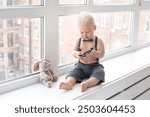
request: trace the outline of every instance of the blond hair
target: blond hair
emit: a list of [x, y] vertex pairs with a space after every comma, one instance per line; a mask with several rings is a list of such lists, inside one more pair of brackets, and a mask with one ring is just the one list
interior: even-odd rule
[[78, 20], [78, 26], [94, 26], [95, 24], [94, 18], [92, 14], [92, 13], [84, 11], [82, 13], [81, 11], [79, 15], [78, 16], [77, 22]]

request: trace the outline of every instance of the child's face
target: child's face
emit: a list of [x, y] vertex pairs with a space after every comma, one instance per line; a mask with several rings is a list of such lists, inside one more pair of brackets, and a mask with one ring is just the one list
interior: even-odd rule
[[94, 37], [94, 32], [96, 28], [95, 24], [94, 26], [87, 25], [89, 26], [79, 26], [79, 30], [82, 38], [85, 39], [89, 40], [87, 39], [93, 39]]

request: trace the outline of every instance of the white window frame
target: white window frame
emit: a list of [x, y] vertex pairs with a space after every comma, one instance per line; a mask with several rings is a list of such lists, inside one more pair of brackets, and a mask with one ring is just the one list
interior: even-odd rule
[[[46, 6], [36, 7], [37, 6], [30, 7], [14, 7], [0, 8], [0, 19], [11, 18], [29, 17], [30, 18], [40, 17], [44, 17], [44, 23], [43, 21], [44, 26], [42, 36], [43, 36], [45, 41], [41, 42], [41, 49], [43, 57], [51, 61], [52, 65], [52, 70], [59, 75], [63, 74], [66, 72], [70, 71], [70, 69], [74, 66], [72, 65], [59, 68], [58, 67], [58, 56], [59, 58], [58, 51], [58, 25], [58, 20], [59, 16], [64, 16], [77, 14], [81, 11], [89, 11], [94, 13], [98, 13], [100, 12], [102, 13], [116, 11], [132, 11], [134, 14], [132, 18], [136, 19], [133, 23], [132, 33], [131, 37], [132, 37], [131, 43], [131, 47], [127, 48], [125, 48], [115, 53], [113, 53], [107, 54], [103, 60], [123, 54], [127, 53], [140, 48], [142, 47], [149, 46], [150, 44], [150, 43], [145, 44], [138, 46], [137, 42], [138, 34], [138, 30], [139, 14], [140, 10], [149, 9], [150, 4], [146, 4], [150, 2], [144, 2], [142, 3], [143, 7], [139, 7], [139, 4], [141, 4], [140, 0], [137, 0], [136, 4], [134, 5], [125, 5], [99, 6], [95, 6], [92, 4], [92, 0], [87, 0], [88, 7], [87, 5], [80, 5], [62, 6], [62, 5], [58, 7], [59, 1], [60, 0], [46, 0], [45, 5]], [[29, 77], [21, 80], [27, 80], [31, 82], [27, 82], [17, 81], [18, 80], [14, 81], [19, 83], [13, 83], [10, 88], [8, 87], [6, 86], [10, 85], [8, 82], [5, 87], [7, 87], [7, 89], [0, 86], [1, 90], [0, 93], [8, 91], [14, 89], [18, 88], [19, 85], [21, 87], [32, 84], [39, 81], [39, 79], [36, 75], [32, 76]]]
[[[57, 59], [58, 53], [57, 53], [58, 49], [58, 45], [57, 47], [58, 41], [58, 19], [57, 15], [58, 13], [54, 10], [57, 8], [58, 4], [58, 0], [52, 0], [54, 1], [48, 0], [45, 1], [44, 6], [25, 6], [21, 7], [17, 6], [11, 7], [0, 7], [0, 19], [5, 19], [22, 18], [20, 17], [27, 18], [37, 18], [39, 17], [44, 18], [42, 24], [45, 27], [40, 27], [42, 28], [41, 30], [43, 31], [40, 36], [45, 39], [42, 40], [44, 41], [41, 41], [41, 46], [40, 48], [42, 53], [41, 54], [42, 57], [47, 59], [51, 61], [52, 65], [55, 72], [57, 72]], [[0, 84], [0, 93], [2, 93], [22, 87], [35, 83], [39, 82], [39, 77], [36, 76], [38, 75], [28, 75], [28, 77], [24, 77], [20, 79], [15, 79], [10, 81], [2, 82]], [[51, 47], [52, 49], [48, 48]], [[54, 54], [55, 52], [56, 54]], [[55, 11], [55, 14], [54, 12]]]
[[[58, 16], [64, 16], [77, 14], [81, 11], [89, 11], [93, 13], [97, 13], [114, 12], [112, 11], [116, 12], [119, 11], [117, 12], [123, 11], [123, 12], [127, 11], [131, 11], [133, 15], [131, 20], [133, 20], [133, 22], [131, 22], [131, 27], [129, 27], [132, 34], [131, 34], [129, 38], [131, 38], [130, 40], [131, 46], [127, 47], [129, 48], [124, 48], [119, 50], [116, 52], [106, 54], [104, 58], [101, 61], [114, 57], [120, 55], [136, 50], [150, 45], [150, 43], [147, 43], [139, 45], [137, 44], [139, 23], [139, 16], [140, 10], [150, 9], [150, 2], [145, 2], [141, 0], [136, 0], [136, 3], [132, 5], [103, 5], [105, 6], [99, 5], [93, 5], [93, 1], [91, 0], [87, 0], [87, 5], [75, 5], [70, 7], [63, 5], [63, 6], [61, 5], [58, 9]], [[71, 66], [65, 66], [63, 71], [63, 68], [59, 68], [59, 72], [60, 74], [65, 72], [65, 71], [69, 72], [66, 69], [70, 70], [73, 67]]]

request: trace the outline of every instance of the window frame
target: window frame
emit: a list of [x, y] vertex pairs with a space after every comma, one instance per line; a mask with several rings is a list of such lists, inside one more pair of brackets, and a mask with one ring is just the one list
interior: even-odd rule
[[[77, 14], [81, 11], [89, 11], [93, 13], [103, 13], [110, 12], [131, 11], [132, 13], [132, 18], [131, 16], [133, 23], [131, 25], [130, 32], [131, 30], [130, 41], [129, 39], [131, 45], [128, 47], [122, 48], [119, 50], [108, 53], [105, 54], [105, 57], [100, 61], [103, 61], [111, 58], [114, 57], [125, 54], [126, 53], [139, 49], [143, 47], [149, 46], [150, 44], [150, 43], [144, 43], [139, 45], [137, 41], [138, 38], [139, 18], [140, 9], [141, 10], [149, 9], [150, 7], [147, 6], [150, 6], [150, 2], [146, 1], [136, 0], [135, 4], [131, 5], [97, 5], [93, 5], [93, 1], [91, 0], [87, 0], [87, 5], [71, 5], [70, 7], [67, 5], [60, 5], [58, 9], [58, 17], [60, 16], [64, 16]], [[68, 72], [72, 67], [72, 65], [60, 66], [58, 70], [60, 75]]]
[[[124, 5], [100, 6], [92, 5], [92, 0], [87, 0], [87, 5], [62, 5], [58, 6], [59, 2], [59, 0], [55, 0], [51, 1], [52, 0], [46, 0], [44, 4], [44, 6], [37, 6], [13, 7], [9, 7], [5, 8], [5, 7], [0, 8], [0, 19], [27, 17], [31, 18], [42, 17], [44, 18], [43, 23], [42, 21], [44, 27], [42, 27], [43, 33], [40, 35], [44, 38], [41, 44], [42, 57], [43, 57], [51, 61], [52, 65], [52, 68], [56, 74], [61, 75], [67, 73], [72, 69], [73, 65], [73, 64], [68, 65], [60, 67], [58, 67], [58, 56], [59, 58], [58, 49], [58, 43], [59, 39], [58, 34], [58, 26], [59, 16], [72, 15], [77, 14], [81, 11], [89, 11], [95, 13], [103, 12], [101, 13], [116, 11], [132, 11], [133, 15], [132, 20], [135, 19], [137, 20], [132, 24], [132, 30], [131, 28], [132, 34], [130, 38], [131, 38], [131, 46], [127, 48], [120, 49], [119, 51], [115, 51], [111, 53], [107, 53], [103, 59], [102, 60], [102, 61], [133, 51], [139, 49], [143, 47], [150, 46], [150, 43], [143, 44], [139, 45], [137, 44], [138, 32], [138, 28], [139, 16], [140, 10], [150, 9], [150, 2], [143, 2], [141, 7], [140, 5], [139, 7], [140, 0], [136, 0], [138, 1], [133, 5]], [[0, 91], [0, 93], [28, 85], [39, 82], [39, 79], [38, 74], [34, 74], [36, 75], [31, 75], [21, 79], [16, 79], [14, 80], [13, 85], [13, 89], [10, 85], [10, 82], [5, 84], [10, 86], [6, 88], [8, 89], [7, 90], [2, 88]], [[25, 83], [21, 81], [26, 81], [26, 83]], [[2, 83], [0, 83], [1, 88], [1, 84], [5, 85]], [[19, 83], [14, 83], [14, 82], [18, 82]]]
[[[43, 46], [45, 42], [45, 34], [44, 32], [45, 28], [44, 30], [45, 26], [44, 28], [45, 22], [45, 10], [46, 8], [44, 3], [43, 5], [39, 6], [33, 6], [35, 5], [31, 6], [9, 6], [1, 7], [0, 10], [0, 20], [7, 19], [5, 20], [9, 21], [9, 19], [22, 18], [30, 18], [28, 19], [32, 18], [30, 19], [35, 18], [41, 18], [41, 22], [43, 24], [41, 24], [42, 26], [40, 38], [41, 38], [41, 42], [40, 47], [41, 47], [40, 51], [41, 50], [40, 54], [42, 55], [40, 56], [44, 58], [44, 51], [45, 47]], [[0, 83], [1, 84], [16, 80], [23, 78], [29, 77], [30, 75], [34, 75], [32, 74], [28, 74], [26, 77], [26, 75], [22, 77], [19, 77], [11, 79], [5, 80]]]

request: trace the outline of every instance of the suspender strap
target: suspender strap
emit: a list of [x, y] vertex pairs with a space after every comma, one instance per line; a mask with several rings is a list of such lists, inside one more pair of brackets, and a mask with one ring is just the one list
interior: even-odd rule
[[83, 38], [79, 38], [78, 49], [76, 50], [81, 51], [80, 47], [81, 43], [81, 39]]
[[[95, 49], [97, 50], [98, 37], [96, 35], [95, 42]], [[79, 38], [78, 49], [79, 52], [81, 49], [80, 50], [81, 40], [83, 38]]]
[[[97, 50], [98, 37], [96, 35], [95, 42], [95, 49]], [[81, 41], [82, 38], [79, 38], [78, 49], [78, 51], [81, 51], [80, 47]], [[99, 61], [99, 58], [97, 58], [97, 61]]]
[[96, 35], [95, 42], [95, 48], [97, 51], [97, 49], [98, 37]]

